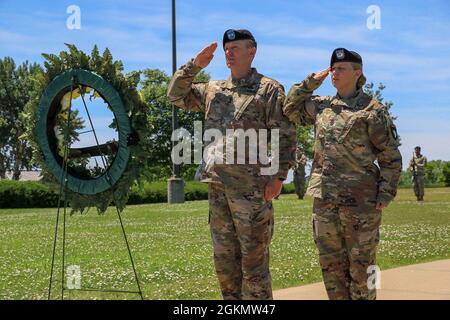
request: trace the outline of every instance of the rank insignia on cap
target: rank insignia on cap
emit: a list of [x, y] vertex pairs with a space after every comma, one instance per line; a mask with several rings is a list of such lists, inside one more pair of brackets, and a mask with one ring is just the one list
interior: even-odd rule
[[229, 29], [224, 32], [223, 39], [223, 47], [225, 47], [225, 44], [229, 42], [241, 40], [252, 40], [254, 44], [255, 48], [256, 46], [256, 41], [250, 31], [243, 29], [239, 29], [237, 30], [233, 29]]
[[235, 38], [235, 34], [234, 30], [228, 30], [227, 33], [226, 33], [229, 40], [234, 40]]
[[352, 62], [357, 63], [362, 65], [362, 60], [361, 56], [357, 53], [353, 51], [350, 51], [344, 48], [338, 48], [333, 51], [330, 62], [330, 67], [332, 67], [334, 63], [339, 62]]

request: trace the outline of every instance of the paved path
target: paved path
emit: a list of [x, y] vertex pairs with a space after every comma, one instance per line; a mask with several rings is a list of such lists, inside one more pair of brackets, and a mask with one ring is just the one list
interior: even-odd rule
[[[450, 259], [426, 263], [406, 266], [387, 270], [381, 272], [381, 289], [377, 290], [377, 300], [384, 300], [450, 300]], [[323, 283], [317, 283], [274, 291], [274, 299], [283, 300], [323, 300], [328, 299]]]

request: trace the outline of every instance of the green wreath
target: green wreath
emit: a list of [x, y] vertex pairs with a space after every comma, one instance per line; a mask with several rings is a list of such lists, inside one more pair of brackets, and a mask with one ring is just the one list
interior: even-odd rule
[[[96, 207], [99, 213], [105, 212], [108, 206], [113, 203], [122, 211], [126, 205], [131, 186], [136, 182], [140, 182], [140, 177], [146, 168], [149, 146], [146, 137], [148, 136], [146, 108], [136, 88], [139, 82], [139, 72], [134, 72], [126, 75], [122, 74], [123, 68], [121, 61], [114, 61], [108, 49], [100, 56], [96, 45], [90, 56], [79, 50], [73, 45], [67, 45], [70, 52], [62, 51], [59, 55], [43, 54], [45, 70], [35, 78], [35, 89], [26, 109], [26, 115], [32, 124], [27, 136], [33, 147], [33, 160], [42, 170], [44, 180], [52, 184], [56, 190], [65, 181], [64, 197], [70, 204], [73, 213], [78, 211], [82, 213], [89, 207]], [[75, 114], [70, 112], [66, 104], [77, 95], [83, 96], [88, 93], [102, 98], [114, 115], [114, 119], [109, 127], [115, 129], [118, 133], [119, 141], [110, 142], [100, 146], [74, 149], [69, 150], [76, 160], [69, 159], [63, 151], [69, 136], [71, 143], [78, 139], [76, 128], [80, 123]], [[110, 164], [103, 171], [86, 169], [87, 160], [78, 156], [84, 152], [88, 156], [98, 151], [102, 153], [102, 160]], [[63, 165], [68, 162], [66, 173]], [[65, 125], [70, 117], [70, 126]], [[60, 133], [64, 128], [64, 134]], [[103, 157], [105, 152], [108, 156]]]

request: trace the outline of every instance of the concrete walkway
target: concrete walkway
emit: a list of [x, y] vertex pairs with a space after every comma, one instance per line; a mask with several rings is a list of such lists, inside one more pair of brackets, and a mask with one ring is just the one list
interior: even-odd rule
[[[450, 259], [433, 262], [407, 266], [381, 271], [381, 289], [377, 290], [377, 300], [450, 300]], [[274, 299], [281, 300], [326, 300], [328, 299], [323, 282], [318, 283], [274, 291]]]

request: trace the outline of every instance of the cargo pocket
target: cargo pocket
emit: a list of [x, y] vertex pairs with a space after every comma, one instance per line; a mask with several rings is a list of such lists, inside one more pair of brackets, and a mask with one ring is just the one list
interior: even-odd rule
[[252, 245], [265, 245], [269, 244], [272, 238], [274, 230], [274, 213], [273, 208], [271, 202], [267, 202], [254, 213], [251, 218], [250, 238], [253, 243]]
[[251, 221], [252, 225], [258, 225], [266, 223], [269, 223], [273, 216], [273, 209], [272, 202], [265, 202], [253, 215]]

